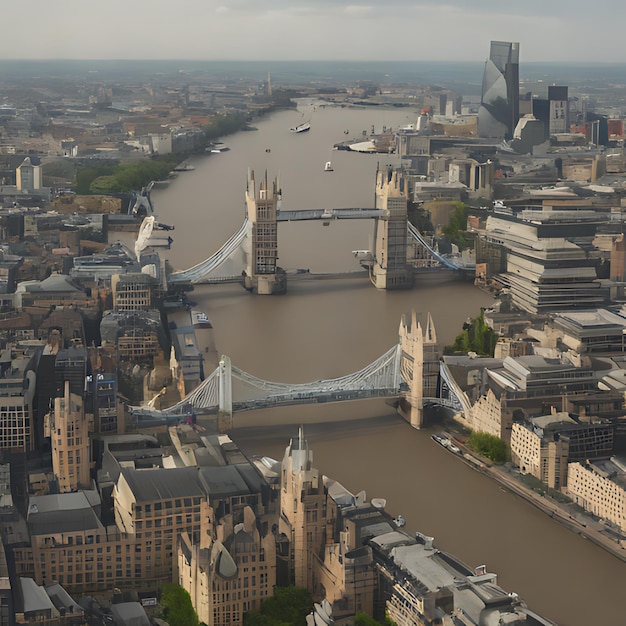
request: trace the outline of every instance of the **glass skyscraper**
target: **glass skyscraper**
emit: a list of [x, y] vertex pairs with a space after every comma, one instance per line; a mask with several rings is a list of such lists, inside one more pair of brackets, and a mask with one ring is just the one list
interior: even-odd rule
[[479, 111], [478, 128], [479, 136], [484, 137], [511, 139], [519, 117], [519, 43], [491, 41], [490, 54], [485, 66], [483, 79], [481, 105]]

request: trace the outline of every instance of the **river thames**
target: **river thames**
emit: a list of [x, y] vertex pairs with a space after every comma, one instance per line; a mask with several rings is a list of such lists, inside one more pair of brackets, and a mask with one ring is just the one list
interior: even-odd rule
[[[337, 480], [354, 493], [365, 489], [369, 498], [386, 498], [388, 512], [406, 518], [406, 529], [435, 536], [436, 544], [473, 567], [485, 563], [506, 590], [520, 594], [532, 609], [564, 626], [626, 623], [623, 584], [626, 579], [626, 565], [597, 546], [566, 529], [460, 461], [431, 440], [432, 428], [415, 431], [380, 400], [273, 409], [236, 415], [231, 437], [247, 455], [265, 455], [280, 459], [289, 440], [302, 424], [319, 471]], [[237, 285], [199, 287], [189, 296], [213, 321], [217, 352], [228, 355], [236, 366], [265, 380], [294, 383], [333, 378], [362, 369], [396, 343], [401, 315], [415, 309], [423, 322], [429, 312], [433, 315], [440, 341], [450, 344], [465, 320], [493, 301], [470, 283], [421, 276], [412, 291], [378, 292], [364, 279], [289, 281], [287, 295], [271, 297], [250, 295]], [[415, 122], [417, 111], [406, 109], [359, 109], [314, 107], [306, 103], [297, 111], [284, 111], [254, 122], [259, 129], [223, 138], [231, 151], [190, 159], [196, 170], [179, 174], [167, 187], [152, 190], [152, 197], [159, 220], [175, 225], [173, 249], [160, 253], [177, 269], [184, 269], [211, 255], [241, 226], [248, 167], [271, 180], [278, 176], [285, 210], [320, 208], [374, 207], [375, 168], [399, 162], [395, 156], [360, 154], [332, 150], [333, 144], [386, 126], [393, 128]], [[325, 226], [320, 222], [279, 223], [279, 264], [286, 269], [306, 268], [315, 273], [359, 269], [351, 250], [372, 248], [373, 223], [369, 220], [344, 220]], [[312, 129], [307, 133], [291, 134], [288, 128], [310, 117]], [[322, 171], [327, 160], [332, 160], [334, 172]]]

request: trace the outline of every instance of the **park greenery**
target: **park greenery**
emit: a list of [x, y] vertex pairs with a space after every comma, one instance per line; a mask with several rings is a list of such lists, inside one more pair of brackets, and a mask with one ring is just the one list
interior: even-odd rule
[[463, 326], [463, 331], [456, 337], [452, 346], [446, 346], [444, 350], [445, 354], [451, 354], [456, 352], [467, 353], [472, 352], [482, 356], [493, 356], [498, 337], [498, 334], [489, 326], [484, 322], [484, 313], [482, 310], [480, 314], [477, 318], [467, 321]]
[[498, 464], [502, 464], [506, 462], [507, 458], [507, 447], [505, 442], [498, 437], [487, 433], [473, 431], [470, 435], [467, 441], [467, 447], [484, 457]]
[[[119, 193], [133, 190], [138, 191], [153, 181], [166, 179], [173, 168], [181, 162], [188, 155], [172, 153], [124, 161], [113, 160], [107, 161], [97, 160], [86, 160], [79, 168], [75, 178], [74, 190], [78, 195]], [[241, 128], [246, 121], [246, 117], [242, 112], [215, 115], [210, 122], [203, 129], [203, 135], [198, 147], [199, 152], [203, 150], [215, 139], [235, 132]], [[50, 173], [56, 171], [51, 166]]]
[[161, 617], [171, 626], [199, 626], [199, 620], [194, 610], [190, 596], [188, 592], [180, 586], [170, 583], [162, 586], [161, 590], [159, 603]]
[[381, 621], [378, 621], [364, 612], [358, 612], [355, 616], [354, 622], [354, 626], [396, 626], [394, 622], [387, 616]]
[[244, 626], [306, 626], [306, 616], [313, 611], [313, 600], [311, 594], [304, 588], [293, 586], [276, 587], [273, 595], [262, 602], [259, 610], [254, 610], [247, 612], [244, 618]]
[[164, 155], [133, 162], [122, 163], [116, 162], [99, 162], [86, 165], [77, 172], [74, 190], [78, 195], [101, 194], [108, 194], [134, 190], [140, 190], [152, 181], [165, 179], [181, 158], [174, 155]]

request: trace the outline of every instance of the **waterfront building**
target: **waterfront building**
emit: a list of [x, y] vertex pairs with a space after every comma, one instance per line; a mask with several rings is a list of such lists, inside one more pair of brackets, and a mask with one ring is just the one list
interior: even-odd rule
[[588, 462], [582, 461], [568, 464], [568, 482], [566, 492], [574, 502], [589, 512], [616, 525], [622, 532], [626, 532], [626, 473], [624, 463], [617, 458], [613, 458]]
[[147, 137], [149, 149], [152, 154], [170, 154], [172, 151], [173, 141], [172, 132], [166, 133], [148, 133]]
[[[564, 423], [576, 423], [566, 414], [557, 414], [533, 420], [526, 424], [514, 423], [512, 427], [510, 446], [512, 463], [519, 468], [522, 474], [531, 474], [550, 488], [559, 490], [567, 484], [567, 464], [569, 449], [569, 442], [566, 437], [561, 438], [552, 430]], [[532, 425], [536, 424], [539, 419], [544, 427], [541, 434], [533, 429]], [[545, 433], [548, 423], [550, 427], [549, 434]]]
[[562, 355], [556, 359], [534, 354], [517, 357], [496, 358], [444, 355], [441, 362], [444, 398], [448, 392], [459, 400], [462, 408], [455, 417], [469, 429], [490, 433], [509, 442], [512, 423], [526, 418], [543, 416], [550, 408], [569, 412], [579, 422], [581, 431], [587, 429], [586, 434], [567, 434], [570, 438], [570, 452], [583, 455], [590, 454], [595, 457], [602, 453], [609, 454], [613, 448], [613, 431], [621, 432], [620, 419], [623, 414], [623, 395], [612, 389], [623, 388], [617, 375], [612, 386], [606, 375], [607, 384], [598, 390], [597, 373], [590, 365], [574, 364]]
[[550, 487], [558, 490], [564, 488], [568, 481], [567, 472], [568, 463], [606, 458], [612, 455], [614, 450], [614, 426], [606, 420], [576, 417], [567, 413], [553, 410], [550, 414], [528, 419], [521, 423], [513, 424], [511, 439], [511, 450], [512, 462], [519, 467], [522, 473], [530, 473]]
[[426, 537], [418, 533], [414, 538], [399, 530], [392, 530], [375, 535], [369, 542], [374, 552], [379, 571], [380, 596], [385, 599], [386, 613], [393, 622], [400, 625], [426, 626], [432, 624], [472, 626], [476, 624], [503, 624], [531, 626], [548, 626], [552, 623], [529, 610], [517, 594], [507, 592], [498, 585], [496, 574], [489, 573], [483, 564], [472, 570], [451, 556], [434, 547], [432, 537]]
[[481, 137], [504, 139], [511, 139], [519, 117], [519, 43], [492, 41], [490, 47], [490, 54], [485, 66], [483, 78], [481, 104], [479, 110], [478, 132]]
[[507, 405], [505, 392], [499, 397], [489, 388], [486, 393], [480, 396], [472, 406], [470, 414], [470, 426], [472, 430], [486, 433], [500, 438], [507, 443], [511, 437], [511, 429], [513, 425], [513, 412]]
[[[479, 232], [479, 237], [492, 246], [501, 246], [506, 262], [506, 272], [497, 275], [498, 281], [511, 290], [513, 305], [522, 310], [535, 314], [550, 311], [601, 307], [608, 299], [608, 289], [598, 281], [597, 267], [600, 261], [600, 252], [593, 247], [593, 238], [601, 219], [595, 211], [578, 210], [555, 206], [545, 207], [528, 207], [514, 213], [510, 210], [503, 209], [488, 217], [484, 231]], [[495, 253], [489, 252], [489, 258], [485, 258], [481, 251], [477, 250], [476, 263], [493, 261], [498, 262]]]
[[125, 312], [151, 309], [156, 308], [158, 283], [157, 279], [145, 273], [134, 273], [117, 274], [113, 274], [111, 278], [111, 289], [113, 305], [113, 310], [117, 312]]

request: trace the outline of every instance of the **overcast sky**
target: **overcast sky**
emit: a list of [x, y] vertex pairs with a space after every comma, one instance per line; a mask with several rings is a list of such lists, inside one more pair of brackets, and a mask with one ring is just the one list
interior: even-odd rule
[[520, 0], [285, 0], [107, 0], [101, 3], [90, 0], [32, 0], [26, 3], [10, 1], [3, 4], [0, 57], [6, 59], [187, 59], [210, 60], [456, 60], [483, 61], [488, 55], [490, 40], [516, 41], [520, 43], [520, 61], [573, 61], [626, 62], [626, 48], [621, 41], [626, 8], [624, 0]]

